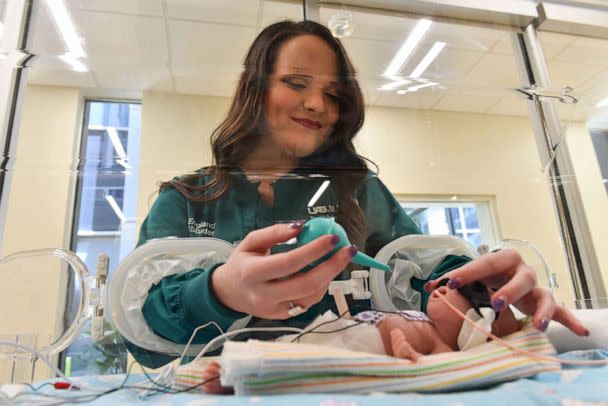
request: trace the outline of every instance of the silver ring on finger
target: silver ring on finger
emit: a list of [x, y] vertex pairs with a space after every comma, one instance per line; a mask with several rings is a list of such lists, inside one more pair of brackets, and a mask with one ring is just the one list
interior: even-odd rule
[[307, 310], [298, 305], [294, 305], [290, 300], [289, 304], [290, 308], [287, 312], [290, 317], [295, 317], [306, 312]]

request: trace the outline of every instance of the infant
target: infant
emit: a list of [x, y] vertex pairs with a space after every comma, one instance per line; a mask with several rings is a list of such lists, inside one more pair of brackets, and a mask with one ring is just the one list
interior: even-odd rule
[[[275, 341], [292, 342], [290, 341], [332, 346], [348, 350], [383, 354], [415, 361], [421, 356], [453, 351], [464, 350], [487, 341], [487, 337], [466, 323], [451, 310], [441, 298], [432, 294], [427, 304], [427, 313], [410, 310], [401, 311], [394, 313], [386, 313], [369, 310], [359, 313], [352, 319], [338, 319], [333, 313], [328, 312], [318, 318], [305, 329], [305, 333], [280, 337]], [[488, 332], [500, 337], [519, 331], [520, 324], [508, 307], [498, 314], [490, 307], [490, 293], [483, 283], [476, 282], [458, 289], [448, 289], [445, 280], [437, 290], [446, 300]], [[210, 382], [202, 386], [206, 393], [231, 393], [231, 389], [222, 387], [219, 381], [220, 363], [213, 362], [208, 364], [202, 377]]]

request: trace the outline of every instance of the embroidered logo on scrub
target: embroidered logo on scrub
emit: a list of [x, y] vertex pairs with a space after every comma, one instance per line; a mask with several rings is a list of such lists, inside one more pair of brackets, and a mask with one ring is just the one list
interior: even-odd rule
[[317, 206], [312, 206], [307, 208], [309, 214], [312, 215], [318, 214], [321, 215], [325, 214], [325, 215], [329, 214], [330, 215], [336, 213], [338, 209], [338, 205], [321, 205]]
[[215, 231], [216, 223], [214, 222], [208, 222], [204, 221], [197, 223], [194, 218], [188, 218], [188, 227], [189, 231], [197, 235], [209, 236], [213, 236]]

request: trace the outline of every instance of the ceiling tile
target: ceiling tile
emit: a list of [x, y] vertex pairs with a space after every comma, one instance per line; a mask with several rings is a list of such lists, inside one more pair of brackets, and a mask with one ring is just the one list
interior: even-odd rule
[[170, 43], [172, 58], [172, 66], [179, 68], [194, 68], [207, 64], [229, 65], [241, 67], [247, 50], [257, 33], [255, 28], [192, 22], [169, 20]]
[[129, 14], [144, 16], [163, 16], [162, 0], [66, 0], [66, 4], [69, 9], [107, 12]]
[[539, 37], [545, 58], [548, 60], [550, 60], [556, 57], [567, 48], [575, 41], [577, 37], [575, 36], [565, 34], [539, 31]]
[[128, 90], [135, 89], [143, 91], [148, 90], [173, 91], [173, 84], [171, 75], [167, 67], [147, 65], [142, 64], [138, 66], [113, 65], [103, 66], [96, 66], [92, 72], [97, 82], [99, 87], [110, 89], [121, 89]]
[[[485, 55], [479, 52], [453, 48], [448, 44], [444, 49], [424, 72], [421, 77], [442, 83], [450, 83], [459, 82], [468, 75], [471, 70]], [[423, 55], [416, 55], [407, 63], [402, 72], [403, 76], [408, 76], [416, 68], [418, 63], [428, 51], [425, 48]]]
[[325, 26], [332, 16], [351, 12], [352, 18], [353, 32], [350, 38], [385, 41], [399, 41], [399, 47], [414, 27], [419, 18], [408, 18], [372, 13], [366, 13], [358, 11], [345, 9], [343, 10], [332, 7], [321, 7], [320, 14], [321, 21]]
[[598, 65], [608, 67], [608, 39], [584, 38], [581, 37], [577, 38], [566, 48], [558, 55], [553, 59], [555, 61], [584, 64]]
[[351, 61], [361, 77], [372, 78], [379, 78], [386, 69], [398, 49], [398, 45], [394, 42], [370, 40], [354, 38], [344, 38], [342, 41], [344, 46]]
[[503, 96], [496, 92], [489, 92], [465, 90], [455, 90], [447, 89], [443, 92], [445, 95], [438, 103], [433, 106], [433, 110], [440, 110], [483, 113], [502, 99]]
[[490, 89], [508, 89], [520, 87], [520, 81], [516, 64], [514, 58], [509, 55], [490, 54], [485, 55], [472, 69], [467, 75], [459, 84], [464, 87]]
[[445, 23], [439, 22], [434, 25], [431, 30], [425, 38], [425, 42], [432, 43], [439, 41], [446, 42], [450, 48], [468, 50], [482, 52], [487, 52], [491, 49], [508, 34], [502, 30], [471, 26], [462, 25], [451, 23]]
[[167, 62], [168, 55], [164, 21], [159, 18], [81, 11], [74, 12], [75, 22], [83, 37], [86, 41], [83, 45], [91, 65], [101, 64], [108, 65], [120, 64], [129, 65], [143, 63], [161, 64]]
[[37, 68], [28, 70], [27, 82], [28, 84], [75, 87], [80, 88], [93, 87], [97, 86], [94, 79], [90, 72], [76, 72], [69, 70]]
[[429, 109], [438, 102], [444, 96], [439, 92], [422, 88], [420, 91], [403, 95], [398, 95], [393, 92], [389, 93], [382, 93], [378, 92], [374, 105], [379, 106], [401, 107], [405, 108], [422, 109]]
[[193, 20], [210, 22], [253, 26], [257, 26], [259, 1], [247, 0], [224, 0], [220, 1], [214, 0], [166, 0], [168, 17], [175, 19]]
[[585, 64], [584, 61], [572, 63], [554, 60], [547, 63], [548, 72], [552, 89], [557, 90], [562, 88], [565, 86], [571, 86], [575, 91], [586, 82], [603, 71], [605, 67], [595, 64]]
[[63, 43], [55, 24], [51, 18], [49, 8], [44, 4], [40, 3], [36, 13], [32, 13], [32, 19], [30, 22], [30, 28], [28, 41], [27, 45], [28, 51], [35, 55], [43, 57], [55, 57], [63, 54], [67, 52], [67, 48]]
[[283, 1], [275, 1], [265, 0], [263, 3], [262, 17], [260, 23], [261, 27], [265, 27], [270, 24], [276, 22], [287, 19], [290, 19], [295, 21], [299, 21], [303, 19], [303, 9], [301, 1], [294, 1], [290, 3]]
[[528, 116], [528, 107], [526, 99], [522, 96], [520, 96], [514, 92], [508, 93], [503, 96], [502, 99], [492, 106], [485, 112], [488, 114], [507, 115], [520, 116]]
[[198, 94], [229, 97], [233, 95], [235, 90], [237, 81], [241, 71], [240, 67], [232, 65], [227, 66], [206, 64], [195, 67], [175, 69], [173, 73], [177, 93], [190, 94]]

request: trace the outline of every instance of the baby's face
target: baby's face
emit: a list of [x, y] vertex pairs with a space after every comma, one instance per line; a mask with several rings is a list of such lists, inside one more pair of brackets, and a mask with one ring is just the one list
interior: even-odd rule
[[[435, 327], [443, 341], [455, 351], [458, 351], [457, 339], [463, 324], [463, 320], [459, 317], [439, 298], [432, 293], [427, 304], [427, 314], [433, 322]], [[446, 300], [453, 305], [460, 311], [465, 314], [471, 307], [469, 301], [455, 289], [450, 289], [445, 286], [442, 286], [436, 289], [440, 294], [445, 295]]]
[[[457, 340], [464, 321], [457, 315], [439, 298], [432, 294], [427, 304], [427, 314], [433, 322], [437, 331], [446, 344], [456, 351], [458, 350]], [[500, 312], [498, 319], [492, 324], [492, 333], [500, 337], [513, 333], [519, 329], [519, 324], [509, 307]], [[466, 314], [472, 306], [468, 300], [456, 289], [450, 289], [445, 286], [437, 288], [438, 293], [445, 295], [446, 300], [464, 314]]]

